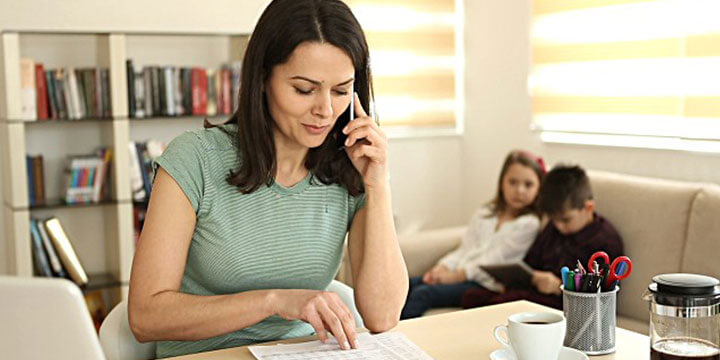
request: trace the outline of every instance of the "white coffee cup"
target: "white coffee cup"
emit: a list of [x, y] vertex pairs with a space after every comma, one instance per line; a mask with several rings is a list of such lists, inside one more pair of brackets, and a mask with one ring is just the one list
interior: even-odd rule
[[[494, 332], [494, 336], [496, 340], [506, 347], [512, 349], [519, 360], [557, 360], [563, 344], [566, 330], [566, 320], [562, 314], [546, 312], [525, 312], [511, 315], [508, 319], [508, 325], [500, 325], [495, 327]], [[507, 335], [504, 337], [499, 334], [504, 331]]]

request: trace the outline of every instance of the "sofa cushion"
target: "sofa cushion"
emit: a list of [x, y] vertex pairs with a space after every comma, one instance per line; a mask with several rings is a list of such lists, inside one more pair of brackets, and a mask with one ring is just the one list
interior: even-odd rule
[[692, 207], [686, 247], [683, 256], [681, 268], [682, 272], [696, 273], [709, 275], [720, 279], [720, 263], [718, 260], [718, 254], [720, 254], [720, 186], [712, 185], [708, 185], [700, 191], [696, 197]]
[[646, 322], [649, 317], [648, 307], [641, 297], [654, 275], [662, 273], [679, 272], [688, 228], [688, 221], [693, 200], [702, 185], [596, 171], [590, 171], [589, 174], [599, 213], [606, 217], [616, 228], [624, 240], [625, 252], [633, 262], [633, 271], [631, 276], [622, 282], [618, 302], [618, 314]]
[[433, 266], [445, 255], [459, 246], [468, 227], [464, 225], [462, 226], [423, 231], [403, 236], [398, 239], [401, 250], [408, 269], [408, 273], [410, 277], [418, 276], [422, 275]]

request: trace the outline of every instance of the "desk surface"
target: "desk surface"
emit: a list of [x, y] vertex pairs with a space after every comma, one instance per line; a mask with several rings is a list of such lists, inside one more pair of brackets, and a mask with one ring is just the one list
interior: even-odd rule
[[[429, 355], [438, 360], [471, 359], [489, 359], [489, 354], [500, 347], [493, 337], [492, 330], [497, 324], [505, 324], [510, 314], [527, 311], [557, 311], [546, 307], [525, 301], [520, 301], [505, 304], [448, 313], [402, 321], [391, 331], [403, 333]], [[649, 338], [641, 334], [618, 328], [616, 336], [616, 352], [610, 355], [589, 357], [592, 360], [640, 360], [649, 359]], [[204, 359], [211, 360], [253, 360], [254, 358], [246, 347], [239, 347], [172, 358], [178, 360]], [[314, 337], [266, 343], [268, 344], [299, 342], [316, 339]]]

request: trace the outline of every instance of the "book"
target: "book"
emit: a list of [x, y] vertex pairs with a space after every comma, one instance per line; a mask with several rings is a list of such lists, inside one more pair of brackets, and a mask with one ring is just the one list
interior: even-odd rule
[[58, 115], [58, 119], [70, 119], [70, 108], [68, 105], [68, 100], [65, 95], [65, 89], [64, 72], [61, 68], [54, 71], [54, 82], [53, 80], [59, 114]]
[[94, 84], [93, 88], [95, 93], [93, 94], [95, 107], [95, 113], [98, 118], [101, 118], [105, 116], [103, 106], [102, 80], [101, 68], [94, 68], [92, 72], [92, 77]]
[[111, 91], [109, 69], [104, 68], [100, 70], [101, 78], [102, 100], [102, 117], [107, 118], [111, 118], [112, 114]]
[[182, 99], [184, 111], [184, 115], [189, 115], [193, 113], [193, 104], [192, 85], [191, 80], [192, 70], [188, 68], [181, 68], [182, 88]]
[[223, 98], [222, 107], [222, 114], [230, 114], [232, 111], [232, 87], [231, 70], [227, 68], [222, 70], [222, 100]]
[[53, 119], [57, 119], [59, 118], [57, 101], [56, 98], [54, 85], [55, 83], [53, 74], [55, 73], [51, 70], [47, 70], [44, 75], [46, 80], [46, 84], [49, 107], [49, 118]]
[[215, 81], [216, 77], [216, 72], [212, 69], [206, 69], [206, 90], [207, 94], [206, 98], [207, 103], [205, 115], [212, 116], [216, 115], [217, 111], [216, 83]]
[[170, 66], [166, 66], [162, 69], [163, 73], [163, 80], [160, 84], [164, 85], [164, 89], [163, 96], [165, 100], [165, 110], [164, 114], [170, 116], [176, 115], [175, 110], [175, 92], [173, 71]]
[[45, 204], [46, 200], [45, 192], [44, 169], [44, 161], [42, 155], [38, 155], [33, 157], [33, 169], [34, 191], [34, 196], [35, 204]]
[[100, 191], [100, 194], [98, 200], [110, 198], [112, 195], [111, 187], [111, 183], [110, 179], [112, 179], [111, 175], [112, 169], [111, 163], [113, 151], [109, 148], [103, 149], [102, 154], [103, 158], [104, 178]]
[[20, 58], [20, 76], [21, 104], [20, 120], [37, 120], [36, 89], [36, 83], [35, 76], [36, 72], [34, 59], [29, 58]]
[[96, 107], [94, 95], [94, 83], [92, 77], [93, 69], [82, 69], [81, 72], [84, 92], [86, 115], [88, 117], [92, 117], [97, 118], [102, 117], [95, 111]]
[[136, 117], [136, 108], [135, 85], [135, 69], [133, 65], [133, 61], [131, 59], [127, 59], [126, 62], [127, 89], [128, 109], [128, 115], [131, 117]]
[[79, 260], [76, 255], [69, 238], [66, 234], [59, 221], [56, 216], [44, 221], [44, 225], [60, 258], [63, 265], [67, 271], [71, 279], [78, 285], [83, 286], [88, 283], [88, 278]]
[[37, 223], [35, 220], [31, 220], [30, 225], [32, 248], [34, 270], [36, 275], [48, 277], [52, 277], [53, 273], [43, 245], [41, 236], [37, 228]]
[[533, 269], [528, 265], [522, 261], [513, 263], [490, 265], [481, 265], [480, 268], [498, 281], [506, 286], [521, 287], [530, 287], [533, 273]]
[[48, 93], [46, 83], [46, 79], [45, 75], [44, 66], [42, 63], [36, 63], [35, 66], [36, 94], [37, 118], [39, 120], [46, 120], [49, 118], [49, 114]]
[[128, 88], [133, 87], [134, 93], [134, 102], [133, 100], [134, 116], [136, 118], [142, 118], [146, 116], [145, 111], [145, 100], [146, 92], [144, 84], [145, 84], [143, 77], [143, 70], [142, 66], [138, 65], [134, 65], [132, 71], [134, 72], [133, 79], [134, 83], [128, 83]]
[[135, 142], [131, 141], [128, 145], [128, 149], [130, 158], [130, 183], [134, 201], [141, 201], [145, 200], [147, 194], [146, 194], [143, 180], [141, 163], [140, 158], [138, 154], [137, 147]]
[[173, 78], [174, 94], [175, 114], [176, 116], [184, 115], [184, 108], [182, 100], [181, 84], [181, 80], [180, 69], [174, 66], [173, 71]]
[[30, 206], [34, 206], [36, 197], [35, 196], [35, 187], [34, 170], [33, 157], [29, 155], [26, 155], [26, 167], [27, 181], [28, 197], [28, 201]]
[[66, 79], [69, 86], [67, 87], [69, 91], [71, 100], [72, 111], [73, 115], [72, 119], [80, 119], [85, 117], [84, 101], [81, 98], [82, 89], [81, 89], [77, 80], [76, 72], [74, 68], [71, 67], [66, 70]]
[[150, 197], [152, 186], [151, 178], [152, 174], [152, 162], [147, 152], [147, 148], [145, 143], [141, 142], [135, 142], [136, 147], [140, 170], [143, 184], [145, 192], [145, 200], [148, 200]]
[[60, 260], [49, 236], [47, 233], [46, 227], [43, 225], [41, 220], [33, 220], [42, 239], [43, 246], [50, 262], [51, 267], [55, 276], [63, 278], [67, 278], [68, 276]]
[[96, 159], [94, 167], [94, 177], [91, 185], [93, 189], [92, 198], [92, 202], [99, 202], [101, 199], [101, 191], [103, 184], [106, 180], [106, 173], [105, 175], [106, 167], [105, 150], [100, 150], [100, 156]]
[[161, 103], [160, 89], [159, 70], [157, 66], [150, 67], [151, 80], [151, 84], [150, 89], [152, 89], [152, 114], [155, 116], [161, 116], [163, 115]]
[[145, 100], [143, 105], [144, 107], [144, 112], [145, 116], [150, 117], [154, 116], [153, 109], [153, 101], [152, 76], [152, 69], [149, 67], [144, 67], [143, 69], [142, 78], [145, 91]]
[[63, 96], [65, 104], [67, 111], [67, 119], [78, 119], [78, 114], [74, 104], [72, 90], [70, 85], [70, 81], [69, 72], [64, 69], [58, 69], [61, 71], [63, 90]]
[[192, 68], [191, 81], [192, 103], [192, 115], [206, 115], [207, 111], [207, 75], [204, 69], [200, 68]]

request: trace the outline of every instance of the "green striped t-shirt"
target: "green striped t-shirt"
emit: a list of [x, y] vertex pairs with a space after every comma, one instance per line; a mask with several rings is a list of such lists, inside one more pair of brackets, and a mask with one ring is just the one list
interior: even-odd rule
[[[356, 211], [364, 205], [364, 196], [351, 197], [346, 188], [338, 185], [324, 185], [310, 175], [294, 186], [287, 188], [275, 183], [271, 186], [264, 186], [250, 194], [244, 194], [226, 181], [227, 174], [239, 168], [236, 132], [237, 125], [225, 125], [221, 127], [187, 132], [174, 139], [163, 154], [155, 160], [153, 168], [160, 166], [179, 184], [195, 210], [197, 221], [190, 245], [180, 290], [184, 293], [199, 295], [220, 295], [259, 289], [308, 289], [323, 290], [328, 286], [339, 268], [344, 239]], [[314, 331], [310, 325], [300, 321], [289, 321], [272, 315], [256, 325], [224, 335], [197, 341], [162, 341], [157, 343], [156, 357], [167, 357], [244, 345], [265, 341], [310, 335]]]

